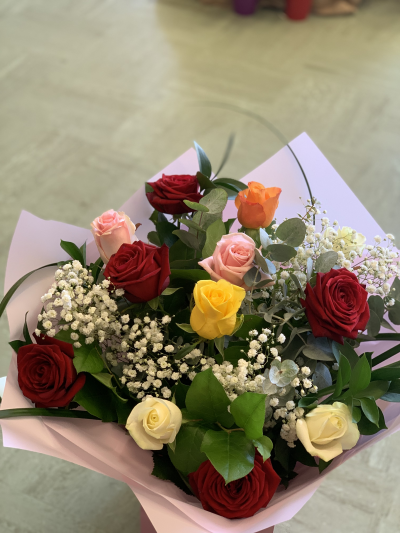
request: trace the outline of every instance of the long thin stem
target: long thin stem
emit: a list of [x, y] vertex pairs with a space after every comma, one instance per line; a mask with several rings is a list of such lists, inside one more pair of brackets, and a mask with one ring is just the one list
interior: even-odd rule
[[97, 417], [85, 411], [61, 409], [32, 408], [31, 408], [18, 408], [12, 409], [0, 410], [0, 419], [19, 417], [32, 416], [60, 417], [70, 418], [89, 419], [100, 420]]

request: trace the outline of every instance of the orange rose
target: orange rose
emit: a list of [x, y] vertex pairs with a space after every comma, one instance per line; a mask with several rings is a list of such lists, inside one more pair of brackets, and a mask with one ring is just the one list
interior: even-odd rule
[[281, 193], [281, 189], [276, 187], [266, 188], [261, 184], [257, 182], [249, 182], [248, 186], [249, 188], [239, 192], [235, 200], [235, 204], [238, 210], [238, 219], [244, 228], [255, 229], [268, 227], [271, 223], [274, 217], [275, 212], [279, 204], [279, 197]]

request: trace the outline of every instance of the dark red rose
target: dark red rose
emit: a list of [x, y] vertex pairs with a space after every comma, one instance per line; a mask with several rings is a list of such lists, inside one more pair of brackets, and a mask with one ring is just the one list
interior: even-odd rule
[[305, 309], [314, 337], [327, 337], [339, 343], [344, 344], [343, 336], [354, 340], [360, 331], [365, 329], [370, 317], [369, 307], [367, 301], [368, 294], [364, 285], [360, 284], [355, 274], [350, 272], [346, 268], [333, 269], [326, 273], [318, 273], [315, 288], [308, 283], [305, 292], [306, 298], [300, 302]]
[[253, 470], [246, 477], [231, 482], [226, 485], [224, 478], [220, 475], [209, 461], [202, 463], [196, 472], [189, 474], [189, 483], [194, 493], [201, 503], [204, 509], [227, 518], [245, 518], [253, 516], [258, 510], [267, 506], [275, 492], [281, 480], [273, 469], [269, 459], [264, 462], [261, 455], [256, 452]]
[[55, 339], [47, 336], [39, 337], [33, 334], [37, 344], [29, 344], [20, 348], [17, 355], [18, 381], [22, 393], [38, 407], [46, 408], [51, 407], [66, 407], [85, 383], [86, 377], [84, 373], [78, 375], [73, 364], [74, 353], [72, 344]]
[[203, 196], [199, 193], [199, 184], [196, 176], [188, 175], [174, 175], [168, 176], [164, 174], [159, 180], [148, 183], [153, 188], [154, 192], [146, 193], [148, 199], [153, 208], [162, 213], [171, 214], [181, 214], [194, 211], [184, 204], [182, 200], [187, 200], [198, 203]]
[[170, 267], [169, 266], [169, 249], [165, 244], [159, 247], [143, 243], [142, 241], [136, 241], [131, 244], [122, 244], [117, 253], [112, 255], [105, 269], [104, 276], [111, 281], [116, 288], [124, 289], [126, 298], [133, 303], [140, 303], [149, 301], [160, 295], [169, 284]]

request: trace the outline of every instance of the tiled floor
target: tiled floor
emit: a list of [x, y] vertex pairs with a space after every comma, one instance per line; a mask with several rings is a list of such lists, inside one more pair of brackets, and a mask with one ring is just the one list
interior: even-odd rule
[[[237, 132], [236, 145], [225, 173], [238, 179], [278, 150], [282, 145], [262, 125], [219, 104], [235, 105], [260, 114], [275, 124], [289, 139], [306, 130], [386, 231], [400, 235], [400, 61], [400, 0], [368, 0], [356, 17], [335, 19], [311, 18], [303, 23], [290, 23], [278, 12], [260, 11], [255, 17], [241, 18], [224, 9], [205, 6], [190, 0], [0, 0], [0, 279], [4, 274], [8, 247], [21, 208], [40, 216], [88, 227], [92, 219], [107, 208], [117, 208], [138, 186], [187, 149], [195, 138], [218, 164], [230, 132]], [[125, 485], [48, 457], [0, 448], [0, 533], [110, 533], [138, 531], [138, 505]], [[276, 527], [276, 533], [396, 533], [400, 531], [399, 449], [400, 436], [395, 435], [354, 458], [329, 476], [322, 487], [292, 522]], [[7, 346], [6, 320], [0, 321], [0, 375], [6, 374], [10, 356]]]

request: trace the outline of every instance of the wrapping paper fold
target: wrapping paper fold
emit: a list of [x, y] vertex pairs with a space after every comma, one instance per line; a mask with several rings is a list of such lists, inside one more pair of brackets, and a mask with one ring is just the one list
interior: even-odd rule
[[[171, 483], [151, 477], [152, 465], [151, 453], [141, 450], [122, 428], [116, 425], [87, 420], [33, 418], [1, 420], [4, 446], [39, 452], [66, 460], [122, 481], [131, 487], [158, 533], [206, 533], [254, 533], [263, 531], [294, 516], [316, 491], [327, 471], [332, 470], [359, 451], [399, 429], [400, 425], [400, 405], [382, 402], [388, 430], [373, 436], [361, 438], [356, 448], [339, 456], [322, 476], [310, 468], [300, 466], [296, 477], [286, 491], [280, 488], [267, 508], [251, 518], [236, 520], [229, 520], [204, 511], [197, 499], [186, 495]], [[26, 212], [22, 212], [11, 245], [7, 266], [5, 285], [6, 291], [25, 273], [46, 264], [67, 259], [67, 255], [59, 246], [60, 239], [72, 241], [79, 245], [87, 241], [88, 260], [96, 260], [98, 254], [89, 230], [53, 221], [44, 221]], [[340, 224], [358, 228], [371, 241], [376, 234], [383, 234], [382, 230], [306, 134], [302, 134], [290, 144], [303, 167], [311, 185], [313, 194], [328, 211], [328, 216], [339, 220]], [[293, 216], [302, 211], [303, 202], [309, 195], [301, 172], [289, 149], [285, 147], [241, 181], [258, 181], [268, 186], [279, 186], [283, 190], [277, 215], [279, 220]], [[30, 331], [34, 330], [41, 307], [40, 299], [53, 281], [55, 268], [47, 268], [35, 274], [19, 288], [7, 307], [11, 340], [21, 338], [24, 316], [28, 310], [28, 324]], [[143, 223], [137, 233], [138, 239], [146, 240], [147, 233], [154, 228], [148, 219], [153, 210], [145, 199], [144, 185], [121, 207], [135, 223]], [[17, 383], [16, 355], [13, 354], [1, 409], [33, 406], [22, 394]], [[191, 149], [153, 178], [157, 179], [163, 174], [195, 174], [198, 169], [196, 153]], [[392, 344], [375, 342], [363, 347], [376, 355], [390, 348]], [[224, 219], [236, 217], [236, 210], [233, 202], [228, 202]]]

